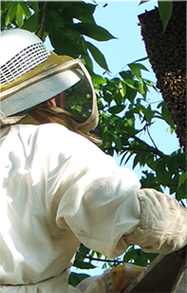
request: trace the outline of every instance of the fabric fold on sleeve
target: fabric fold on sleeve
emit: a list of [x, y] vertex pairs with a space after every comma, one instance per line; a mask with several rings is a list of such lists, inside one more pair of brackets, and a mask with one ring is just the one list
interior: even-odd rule
[[123, 253], [129, 244], [125, 242], [122, 235], [134, 229], [138, 226], [140, 217], [140, 208], [137, 196], [137, 192], [140, 187], [139, 180], [134, 172], [125, 168], [118, 167], [114, 159], [104, 153], [97, 147], [83, 138], [76, 139], [76, 152], [71, 154], [62, 169], [62, 175], [59, 170], [58, 176], [61, 177], [61, 183], [56, 194], [64, 193], [59, 204], [56, 217], [56, 222], [59, 227], [63, 227], [65, 222], [78, 239], [81, 242], [88, 247], [105, 254], [110, 257], [115, 257]]

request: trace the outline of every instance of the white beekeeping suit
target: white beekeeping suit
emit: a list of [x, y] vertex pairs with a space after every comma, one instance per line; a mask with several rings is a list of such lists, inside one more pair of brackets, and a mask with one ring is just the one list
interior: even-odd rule
[[[67, 56], [59, 56], [48, 51], [37, 37], [31, 33], [23, 30], [14, 29], [2, 34], [0, 50], [1, 108], [0, 161], [0, 253], [0, 292], [13, 293], [69, 293], [84, 292], [91, 293], [120, 292], [128, 283], [125, 275], [128, 270], [133, 270], [127, 264], [110, 271], [106, 271], [102, 276], [88, 278], [75, 288], [68, 285], [68, 274], [76, 250], [81, 243], [110, 257], [116, 257], [122, 254], [131, 243], [139, 245], [146, 251], [166, 254], [179, 249], [187, 243], [187, 211], [179, 206], [178, 202], [169, 196], [151, 189], [140, 189], [140, 183], [135, 173], [130, 170], [118, 167], [113, 158], [105, 154], [87, 138], [93, 138], [89, 133], [98, 124], [96, 99], [90, 77], [82, 63]], [[124, 280], [114, 277], [124, 271]], [[134, 267], [135, 272], [141, 269]]]

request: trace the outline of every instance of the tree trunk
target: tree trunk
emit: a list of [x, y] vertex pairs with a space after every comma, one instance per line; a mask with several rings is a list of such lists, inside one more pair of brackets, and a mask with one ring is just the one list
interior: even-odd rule
[[157, 87], [160, 89], [162, 96], [166, 103], [176, 126], [176, 131], [179, 141], [180, 147], [187, 151], [186, 146], [186, 2], [173, 1], [173, 14], [164, 33], [158, 10], [157, 8], [151, 11], [138, 16], [140, 21], [141, 31], [149, 59], [157, 79]]

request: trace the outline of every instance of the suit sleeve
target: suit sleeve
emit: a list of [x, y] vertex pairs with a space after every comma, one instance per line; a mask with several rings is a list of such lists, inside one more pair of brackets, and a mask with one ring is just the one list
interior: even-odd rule
[[[104, 153], [96, 146], [85, 138], [59, 125], [53, 131], [47, 146], [49, 154], [47, 188], [49, 196], [48, 200], [55, 202], [54, 197], [58, 203], [56, 210], [56, 224], [62, 229], [69, 229], [78, 239], [81, 242], [88, 247], [111, 257], [117, 256], [123, 253], [126, 249], [128, 245], [123, 238], [124, 234], [133, 230], [138, 226], [140, 218], [140, 206], [137, 196], [137, 192], [140, 187], [139, 181], [135, 173], [125, 168], [118, 167], [114, 159]], [[59, 135], [54, 134], [59, 133]]]

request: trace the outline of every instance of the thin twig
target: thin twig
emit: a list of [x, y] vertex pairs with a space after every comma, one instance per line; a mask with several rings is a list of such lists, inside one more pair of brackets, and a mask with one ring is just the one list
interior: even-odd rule
[[44, 32], [44, 27], [47, 14], [47, 2], [45, 2], [43, 8], [43, 12], [41, 24], [39, 25], [36, 31], [36, 35], [38, 34], [41, 29], [41, 31], [39, 37], [42, 39]]
[[[167, 155], [166, 155], [161, 151], [157, 148], [151, 146], [144, 141], [139, 138], [135, 136], [133, 138], [137, 141], [145, 145], [146, 146], [145, 150], [144, 148], [141, 148], [141, 151], [149, 151], [163, 158], [167, 157]], [[140, 150], [139, 146], [138, 148], [137, 146], [137, 151], [138, 149]]]
[[103, 259], [95, 258], [90, 256], [86, 256], [85, 259], [88, 259], [92, 261], [104, 262], [113, 263], [120, 263], [118, 264], [123, 263], [125, 263], [123, 261], [119, 261], [114, 259]]
[[158, 150], [158, 149], [150, 133], [148, 126], [146, 126], [146, 128], [148, 135], [154, 146], [157, 150]]
[[[122, 151], [128, 151], [133, 150], [131, 151], [146, 152], [150, 152], [156, 155], [157, 155], [162, 158], [166, 158], [168, 156], [164, 154], [164, 153], [157, 149], [145, 143], [145, 148], [137, 146], [134, 146], [122, 147]], [[104, 151], [109, 150], [114, 150], [112, 151], [116, 150], [115, 147], [111, 147], [109, 148], [105, 148]]]

